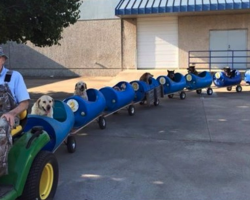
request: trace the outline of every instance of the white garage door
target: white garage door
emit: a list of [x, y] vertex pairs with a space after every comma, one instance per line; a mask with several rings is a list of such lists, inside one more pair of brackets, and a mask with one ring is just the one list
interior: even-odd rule
[[178, 17], [158, 17], [156, 18], [138, 18], [137, 23], [137, 66], [139, 69], [170, 68], [178, 68]]
[[[212, 56], [211, 60], [212, 64], [211, 63], [212, 68], [222, 68], [226, 66], [229, 66], [235, 68], [240, 68], [238, 69], [246, 68], [246, 64], [244, 62], [248, 61], [247, 60], [245, 56], [247, 56], [247, 55], [246, 51], [241, 51], [243, 50], [247, 50], [247, 30], [222, 30], [220, 31], [210, 31], [210, 50], [212, 50], [211, 55]], [[240, 51], [232, 51], [234, 50], [242, 50]], [[220, 50], [225, 50], [224, 52]], [[212, 51], [215, 50], [217, 51]]]

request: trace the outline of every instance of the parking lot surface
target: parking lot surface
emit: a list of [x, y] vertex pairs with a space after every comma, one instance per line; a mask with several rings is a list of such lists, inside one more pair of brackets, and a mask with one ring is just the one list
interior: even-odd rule
[[[230, 93], [223, 89], [215, 89], [213, 95], [209, 96], [205, 93], [198, 95], [194, 92], [188, 92], [185, 100], [181, 100], [176, 96], [172, 99], [164, 98], [160, 100], [160, 106], [135, 105], [136, 111], [135, 116], [129, 116], [127, 110], [122, 110], [115, 114], [108, 117], [106, 129], [101, 130], [95, 122], [86, 127], [76, 135], [77, 149], [75, 153], [69, 154], [64, 144], [56, 152], [60, 170], [60, 175], [58, 187], [54, 200], [70, 200], [74, 199], [83, 200], [246, 200], [250, 199], [249, 191], [250, 185], [250, 119], [249, 115], [250, 107], [250, 87], [243, 87], [243, 93], [236, 93], [234, 88]], [[71, 87], [60, 92], [49, 92], [48, 88], [53, 88], [53, 84], [60, 84], [64, 80], [58, 80], [54, 83], [50, 83], [45, 90], [46, 84], [41, 82], [36, 92], [31, 83], [36, 84], [28, 79], [27, 82], [33, 102], [41, 94], [47, 92], [57, 99], [63, 99], [72, 93]]]

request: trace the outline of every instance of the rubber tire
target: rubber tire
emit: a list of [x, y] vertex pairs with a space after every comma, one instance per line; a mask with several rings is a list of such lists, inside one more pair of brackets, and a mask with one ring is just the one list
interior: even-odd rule
[[201, 94], [203, 92], [201, 91], [203, 90], [200, 89], [196, 90], [197, 95], [198, 94]]
[[154, 105], [157, 106], [159, 105], [159, 99], [157, 99], [154, 101]]
[[212, 88], [208, 88], [207, 91], [207, 95], [212, 95], [213, 93], [213, 92]]
[[183, 90], [180, 94], [180, 99], [183, 100], [186, 98], [186, 94]]
[[68, 136], [67, 141], [67, 149], [69, 153], [74, 153], [76, 150], [76, 141], [74, 136]]
[[236, 91], [239, 92], [237, 93], [242, 92], [242, 88], [239, 84], [236, 88]]
[[98, 122], [100, 129], [105, 129], [106, 127], [106, 119], [102, 116], [100, 116], [98, 120]]
[[231, 91], [232, 89], [232, 87], [230, 85], [228, 88], [227, 86], [227, 91]]
[[128, 108], [128, 113], [131, 117], [132, 116], [135, 114], [135, 107], [132, 105], [131, 104]]
[[169, 93], [168, 98], [172, 99], [174, 96], [174, 94], [170, 94]]
[[143, 105], [145, 104], [145, 101], [142, 101], [138, 104]]
[[47, 199], [45, 200], [52, 200], [56, 192], [58, 183], [59, 171], [58, 163], [56, 158], [54, 154], [50, 152], [46, 151], [40, 151], [35, 158], [30, 169], [24, 188], [22, 195], [19, 199], [22, 200], [36, 200], [34, 199], [40, 200], [39, 188], [42, 172], [46, 164], [49, 163], [52, 165], [54, 173], [54, 181], [52, 186], [51, 191]]

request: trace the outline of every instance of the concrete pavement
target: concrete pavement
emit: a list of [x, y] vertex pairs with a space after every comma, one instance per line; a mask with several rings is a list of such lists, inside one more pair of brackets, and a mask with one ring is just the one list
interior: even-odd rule
[[[76, 136], [77, 142], [77, 151], [73, 154], [68, 154], [64, 144], [59, 148], [56, 153], [60, 168], [60, 175], [58, 188], [54, 200], [69, 200], [73, 199], [86, 200], [220, 200], [250, 200], [249, 190], [250, 186], [250, 120], [249, 116], [250, 106], [249, 98], [250, 94], [250, 87], [243, 86], [243, 93], [236, 93], [234, 88], [232, 92], [221, 89], [214, 90], [214, 95], [208, 97], [205, 93], [198, 95], [194, 92], [188, 92], [186, 100], [181, 100], [177, 97], [161, 99], [158, 107], [136, 105], [136, 113], [133, 117], [128, 115], [127, 110], [123, 110], [107, 118], [107, 126], [106, 130], [100, 130], [96, 122], [86, 127]], [[25, 79], [33, 99], [43, 92], [47, 92], [57, 98], [62, 99], [71, 93], [76, 80], [57, 80], [53, 83], [46, 84], [42, 82], [33, 87], [30, 80]], [[107, 77], [97, 83], [101, 87], [117, 81], [118, 78]], [[95, 83], [96, 79], [91, 82], [85, 81], [90, 85]]]

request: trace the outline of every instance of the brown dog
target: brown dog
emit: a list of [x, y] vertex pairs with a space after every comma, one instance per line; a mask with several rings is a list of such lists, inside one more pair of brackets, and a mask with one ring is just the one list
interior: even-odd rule
[[150, 84], [150, 78], [151, 78], [154, 76], [150, 73], [147, 72], [145, 73], [141, 76], [139, 80], [142, 81], [147, 82], [145, 83]]
[[196, 70], [194, 65], [191, 66], [190, 66], [187, 68], [188, 72], [189, 73], [193, 73], [191, 74], [198, 75], [199, 74], [197, 70]]

